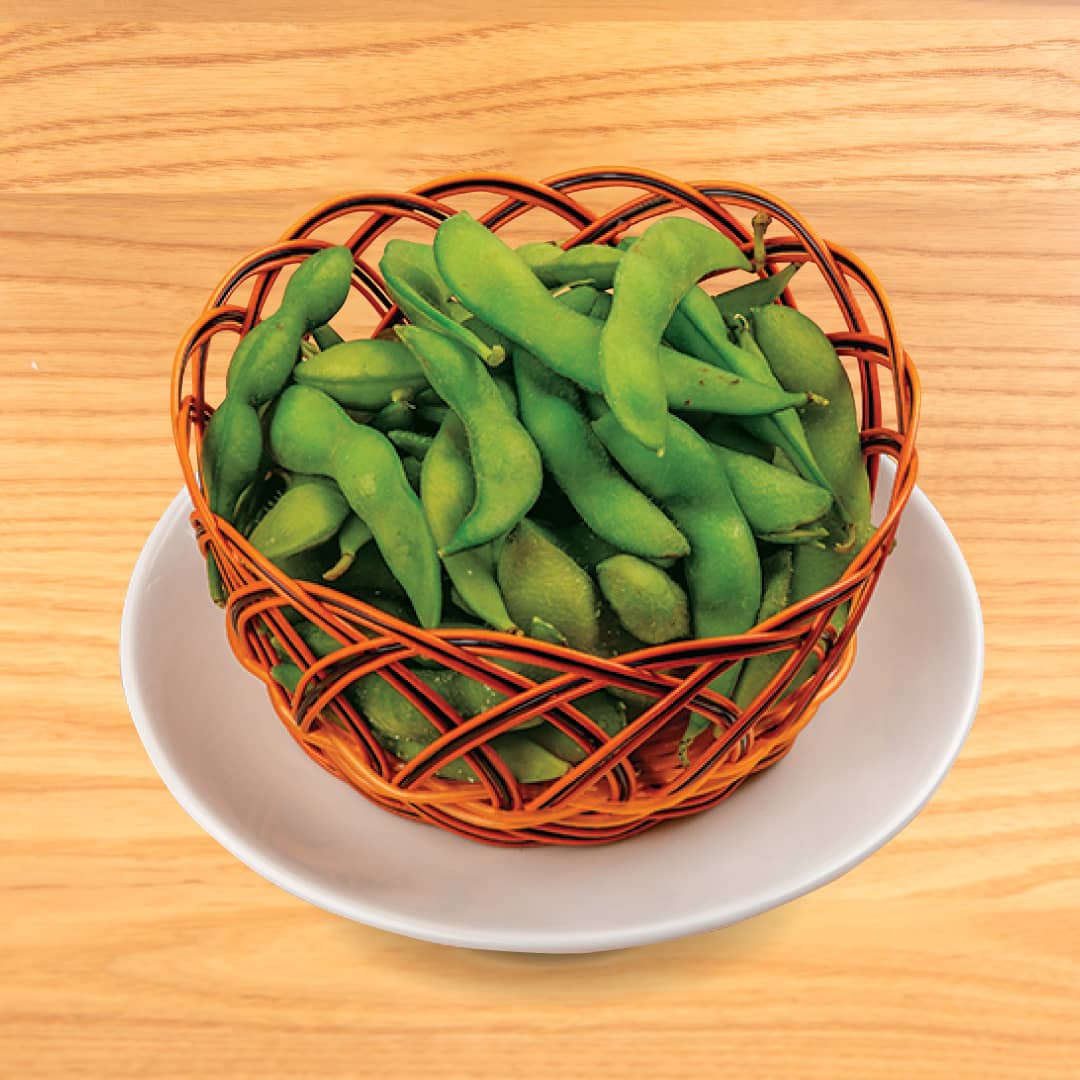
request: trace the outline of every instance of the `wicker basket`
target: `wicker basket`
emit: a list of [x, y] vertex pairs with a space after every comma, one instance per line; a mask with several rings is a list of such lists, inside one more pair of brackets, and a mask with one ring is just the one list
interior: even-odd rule
[[[852, 254], [824, 241], [789, 207], [756, 190], [727, 183], [687, 183], [639, 170], [596, 169], [567, 173], [538, 184], [498, 174], [468, 174], [445, 179], [404, 194], [372, 193], [335, 198], [306, 216], [273, 245], [250, 256], [225, 276], [178, 347], [173, 374], [172, 415], [175, 441], [194, 509], [192, 520], [202, 553], [212, 550], [227, 590], [227, 635], [237, 659], [266, 683], [276, 711], [301, 748], [324, 768], [385, 809], [479, 840], [500, 845], [605, 843], [633, 835], [666, 820], [706, 810], [784, 755], [825, 698], [839, 686], [853, 662], [856, 628], [877, 583], [915, 479], [919, 387], [914, 366], [900, 345], [886, 298], [874, 277]], [[563, 245], [610, 241], [659, 214], [690, 211], [750, 250], [747, 211], [766, 210], [786, 233], [767, 242], [768, 272], [787, 262], [813, 263], [839, 309], [832, 340], [840, 354], [854, 359], [861, 385], [861, 435], [872, 486], [876, 484], [878, 454], [889, 454], [897, 463], [886, 514], [873, 538], [839, 583], [738, 637], [673, 642], [609, 660], [499, 632], [419, 629], [332, 589], [292, 580], [256, 552], [232, 527], [209, 512], [197, 465], [210, 408], [204, 396], [211, 345], [218, 357], [255, 323], [278, 274], [327, 244], [327, 226], [347, 217], [356, 223], [348, 242], [355, 255], [354, 289], [373, 308], [373, 333], [399, 318], [377, 274], [363, 254], [405, 218], [434, 228], [457, 209], [462, 196], [490, 229], [508, 230], [539, 208], [563, 220]], [[351, 682], [376, 671], [422, 710], [444, 735], [406, 766], [388, 753], [342, 692]], [[539, 712], [590, 753], [561, 779], [545, 785], [519, 785], [490, 747], [489, 739]], [[481, 680], [508, 696], [498, 707], [465, 721], [407, 663], [418, 656]], [[781, 649], [790, 655], [772, 683], [743, 711], [706, 688], [719, 672], [742, 658]], [[654, 699], [651, 706], [611, 739], [573, 705], [577, 698], [606, 687], [621, 687]], [[342, 641], [342, 650], [317, 661], [283, 615], [288, 605]], [[294, 695], [287, 695], [267, 674], [276, 660], [265, 638], [268, 630], [287, 646], [305, 674]], [[693, 743], [689, 765], [679, 762], [675, 749], [691, 710], [713, 722], [717, 737], [702, 736]], [[556, 676], [539, 686], [491, 661], [516, 659], [549, 668]], [[443, 781], [434, 773], [461, 755], [474, 767], [478, 783]], [[593, 214], [577, 196], [594, 191], [623, 201], [615, 209]], [[896, 429], [883, 427], [882, 375], [891, 377]], [[813, 678], [786, 694], [788, 683], [813, 651], [820, 660]], [[850, 615], [840, 634], [827, 625], [837, 606], [850, 601]], [[875, 325], [868, 324], [856, 300], [856, 287], [870, 303]], [[475, 211], [477, 193], [489, 198], [488, 212]]]

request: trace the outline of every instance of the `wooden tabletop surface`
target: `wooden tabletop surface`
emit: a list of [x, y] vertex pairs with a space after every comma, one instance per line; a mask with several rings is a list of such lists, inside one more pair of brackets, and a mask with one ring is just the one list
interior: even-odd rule
[[[0, 762], [0, 1075], [24, 1077], [604, 1077], [1076, 1077], [1080, 1052], [1080, 471], [1071, 459], [1080, 427], [1080, 10], [1068, 3], [875, 4], [851, 20], [840, 3], [796, 3], [785, 22], [746, 21], [750, 7], [688, 10], [651, 23], [643, 3], [590, 14], [579, 5], [544, 3], [491, 24], [482, 6], [415, 4], [412, 17], [376, 2], [365, 20], [342, 21], [329, 3], [271, 4], [227, 6], [194, 3], [130, 4], [0, 3], [0, 238], [2, 568], [3, 732]], [[645, 165], [690, 180], [735, 179], [771, 190], [803, 211], [825, 236], [859, 252], [883, 279], [924, 384], [920, 484], [948, 521], [976, 577], [986, 622], [986, 679], [977, 721], [957, 763], [923, 814], [883, 850], [829, 887], [741, 925], [674, 943], [574, 958], [477, 953], [429, 945], [350, 923], [292, 898], [237, 862], [193, 823], [168, 794], [137, 739], [120, 686], [117, 639], [125, 587], [144, 539], [181, 484], [166, 415], [168, 375], [175, 344], [224, 270], [329, 195], [360, 189], [401, 189], [461, 169], [504, 170], [535, 178], [591, 163]]]

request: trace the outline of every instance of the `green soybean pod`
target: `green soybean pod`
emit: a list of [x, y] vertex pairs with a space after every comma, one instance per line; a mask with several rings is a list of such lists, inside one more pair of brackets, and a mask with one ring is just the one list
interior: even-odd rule
[[316, 547], [336, 535], [349, 512], [349, 505], [334, 483], [322, 477], [306, 477], [296, 479], [275, 504], [262, 518], [249, 537], [251, 545], [272, 561]]
[[730, 239], [705, 224], [679, 218], [667, 218], [650, 225], [634, 246], [624, 253], [615, 271], [612, 308], [600, 336], [599, 361], [604, 396], [622, 426], [647, 447], [661, 452], [666, 442], [668, 400], [659, 358], [661, 337], [679, 303], [702, 276], [716, 270], [737, 267], [750, 269], [747, 259]]
[[591, 283], [602, 289], [610, 288], [623, 253], [617, 248], [601, 244], [582, 244], [566, 250], [556, 247], [553, 253], [547, 250], [545, 245], [526, 246], [516, 249], [541, 281], [549, 288], [570, 284]]
[[[404, 600], [406, 596], [405, 590], [387, 564], [375, 543], [365, 543], [359, 545], [348, 566], [334, 581], [334, 589], [368, 602], [371, 596], [384, 597], [398, 601]], [[340, 561], [340, 539], [338, 559], [330, 562]], [[404, 621], [411, 621], [407, 614]]]
[[526, 518], [516, 526], [504, 543], [497, 567], [497, 579], [508, 611], [518, 626], [529, 626], [535, 617], [556, 628], [572, 648], [595, 653], [599, 642], [599, 600], [590, 576], [537, 525]]
[[[793, 554], [789, 547], [779, 549], [762, 560], [763, 588], [762, 600], [757, 619], [758, 625], [777, 614], [790, 604], [794, 565]], [[735, 704], [742, 709], [752, 702], [779, 670], [790, 655], [789, 650], [753, 656], [743, 665], [733, 698]]]
[[413, 324], [446, 334], [466, 350], [494, 367], [504, 359], [503, 349], [497, 345], [489, 345], [466, 325], [467, 320], [460, 322], [449, 310], [451, 291], [439, 272], [431, 246], [394, 238], [386, 244], [379, 266], [388, 290], [400, 309]]
[[[667, 509], [688, 539], [692, 550], [684, 563], [691, 608], [694, 635], [701, 638], [745, 633], [754, 623], [761, 599], [761, 567], [753, 534], [736, 500], [722, 463], [711, 446], [686, 424], [672, 416], [668, 451], [663, 458], [657, 457], [621, 428], [611, 411], [593, 422], [594, 429], [617, 461], [637, 483]], [[718, 692], [730, 696], [739, 672], [735, 664], [710, 684]]]
[[[447, 544], [465, 518], [475, 499], [475, 484], [468, 456], [468, 445], [464, 426], [456, 414], [450, 412], [422, 460], [420, 494], [424, 512], [436, 542], [441, 547]], [[497, 630], [512, 632], [517, 628], [506, 608], [494, 574], [495, 561], [491, 545], [487, 544], [454, 554], [441, 556], [447, 573], [470, 611]]]
[[257, 412], [247, 401], [227, 395], [210, 419], [205, 432], [202, 447], [202, 462], [203, 480], [207, 491], [210, 511], [231, 521], [239, 496], [258, 474], [263, 458], [263, 433]]
[[[807, 386], [822, 398], [826, 389], [831, 395], [828, 408], [809, 410], [803, 420], [807, 440], [829, 484], [853, 525], [851, 559], [874, 532], [870, 520], [871, 500], [868, 479], [862, 453], [855, 401], [847, 375], [829, 339], [814, 322], [797, 310], [778, 305], [752, 310], [754, 335], [781, 385], [796, 378], [808, 378]], [[800, 573], [796, 568], [795, 591], [799, 589]]]
[[[829, 398], [829, 408], [812, 411], [804, 419], [807, 440], [838, 497], [843, 503], [855, 526], [845, 550], [802, 545], [795, 550], [791, 593], [793, 604], [836, 582], [873, 534], [869, 483], [862, 452], [855, 402], [849, 379], [829, 339], [811, 319], [795, 310], [777, 304], [751, 311], [754, 334], [781, 384], [790, 384], [793, 379], [805, 380], [811, 390]], [[842, 605], [831, 620], [838, 629], [846, 619], [847, 605]], [[816, 665], [812, 657], [797, 678], [801, 680]]]
[[[707, 294], [699, 290], [688, 295], [669, 324], [666, 334], [675, 346], [721, 366], [735, 375], [776, 387], [780, 385], [749, 331], [746, 319], [736, 315], [736, 344], [730, 340], [728, 327]], [[784, 409], [767, 416], [744, 417], [739, 420], [750, 434], [784, 450], [805, 478], [828, 490], [829, 486], [808, 444], [799, 416], [794, 409]]]
[[301, 339], [305, 330], [305, 322], [301, 311], [283, 307], [254, 326], [241, 340], [230, 362], [226, 375], [226, 395], [243, 400], [254, 407], [268, 401], [277, 394], [288, 378], [298, 358]]
[[[411, 739], [395, 739], [385, 736], [380, 737], [376, 731], [376, 738], [389, 752], [403, 762], [409, 762], [429, 746], [432, 740], [427, 741]], [[453, 759], [438, 770], [435, 775], [442, 779], [473, 783], [478, 782], [476, 774], [463, 758]]]
[[[591, 308], [587, 314], [592, 318], [602, 321], [606, 320], [610, 313], [612, 302], [612, 297], [610, 293], [606, 292], [598, 292]], [[669, 392], [669, 405], [671, 402], [671, 397]]]
[[287, 282], [281, 307], [295, 309], [302, 314], [306, 333], [327, 324], [342, 308], [349, 294], [355, 262], [351, 250], [345, 246], [331, 246], [314, 253], [302, 262]]
[[609, 455], [592, 430], [581, 406], [579, 393], [572, 383], [551, 371], [530, 354], [520, 349], [514, 351], [514, 368], [522, 421], [539, 448], [545, 465], [589, 529], [621, 550], [647, 557], [679, 557], [690, 551], [685, 537], [654, 503], [614, 468]]
[[347, 342], [330, 348], [297, 366], [293, 376], [297, 383], [325, 393], [342, 405], [357, 409], [380, 410], [392, 402], [397, 391], [427, 387], [427, 380], [422, 368], [409, 350], [398, 341], [375, 338]]
[[819, 521], [827, 514], [833, 503], [833, 496], [824, 489], [803, 479], [795, 473], [775, 466], [756, 457], [720, 446], [713, 446], [714, 451], [720, 458], [736, 499], [755, 534], [761, 536], [794, 531]]
[[349, 248], [336, 246], [323, 249], [304, 260], [289, 280], [279, 310], [255, 326], [240, 342], [231, 360], [226, 379], [227, 394], [236, 394], [256, 406], [279, 393], [296, 360], [303, 335], [329, 321], [342, 307], [349, 292], [354, 264]]
[[596, 297], [600, 295], [598, 290], [587, 284], [579, 284], [555, 294], [557, 299], [566, 307], [583, 315], [587, 315], [595, 305]]
[[632, 555], [620, 554], [600, 562], [596, 567], [596, 575], [601, 591], [624, 627], [638, 639], [649, 644], [659, 644], [690, 635], [689, 604], [685, 592], [662, 569]]
[[[600, 393], [601, 385], [598, 351], [603, 322], [575, 313], [553, 298], [520, 256], [499, 238], [466, 213], [460, 213], [442, 222], [435, 236], [435, 255], [443, 274], [458, 295], [481, 319], [539, 358], [547, 366], [592, 393]], [[660, 346], [660, 362], [668, 401], [672, 408], [742, 415], [755, 415], [808, 404], [808, 397], [738, 378], [712, 365]]]
[[508, 532], [528, 511], [540, 495], [543, 471], [540, 455], [531, 437], [509, 409], [496, 382], [483, 365], [451, 339], [423, 327], [398, 327], [399, 336], [418, 358], [433, 386], [461, 419], [466, 431], [475, 483], [475, 502], [449, 541], [441, 547], [443, 555], [451, 555], [485, 543]]
[[402, 467], [412, 489], [419, 495], [422, 467], [422, 463], [417, 459], [410, 456], [406, 456], [401, 461]]
[[309, 387], [294, 385], [283, 391], [271, 427], [271, 449], [277, 461], [290, 470], [326, 476], [335, 480], [352, 509], [371, 529], [379, 551], [408, 594], [422, 626], [438, 626], [442, 601], [441, 572], [436, 547], [419, 501], [410, 486], [393, 445], [380, 432], [354, 423], [331, 398]]

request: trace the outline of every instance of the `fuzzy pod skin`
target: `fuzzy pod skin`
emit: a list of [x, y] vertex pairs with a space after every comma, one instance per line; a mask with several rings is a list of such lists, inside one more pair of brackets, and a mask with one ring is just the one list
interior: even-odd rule
[[507, 608], [517, 625], [528, 626], [535, 617], [556, 628], [572, 648], [595, 653], [600, 642], [599, 599], [590, 576], [536, 524], [525, 518], [508, 536], [499, 559], [497, 577]]
[[621, 554], [602, 561], [596, 567], [596, 575], [601, 591], [624, 627], [638, 639], [649, 644], [658, 644], [690, 636], [690, 611], [686, 594], [663, 570], [632, 555]]
[[336, 535], [349, 513], [348, 503], [332, 481], [319, 477], [302, 478], [287, 489], [252, 531], [249, 538], [251, 544], [267, 558], [273, 560], [294, 555], [323, 543]]

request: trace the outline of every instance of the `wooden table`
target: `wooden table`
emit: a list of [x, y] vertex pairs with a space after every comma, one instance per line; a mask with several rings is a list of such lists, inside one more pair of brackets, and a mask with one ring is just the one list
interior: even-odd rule
[[[1077, 568], [1080, 230], [1080, 9], [1064, 3], [869, 4], [855, 21], [837, 3], [797, 4], [787, 22], [739, 21], [739, 8], [638, 23], [658, 6], [596, 13], [594, 22], [484, 24], [478, 3], [436, 23], [377, 2], [363, 21], [258, 23], [256, 5], [142, 4], [94, 4], [95, 23], [71, 0], [2, 5], [0, 89], [3, 374], [0, 416], [3, 737], [0, 741], [0, 1073], [6, 1076], [525, 1078], [653, 1077], [1075, 1077], [1080, 1066], [1080, 572]], [[958, 762], [926, 811], [884, 850], [828, 888], [745, 924], [677, 943], [577, 958], [482, 954], [436, 947], [351, 924], [289, 897], [232, 859], [168, 795], [137, 740], [120, 687], [116, 642], [125, 585], [144, 539], [180, 483], [167, 420], [167, 377], [175, 343], [224, 269], [328, 195], [363, 188], [400, 189], [461, 168], [511, 170], [532, 178], [591, 162], [643, 164], [689, 179], [737, 179], [772, 190], [800, 208], [829, 237], [861, 253], [885, 281], [924, 385], [920, 482], [952, 527], [980, 587], [987, 629], [986, 684], [977, 722]], [[262, 18], [335, 18], [339, 4], [262, 5]], [[580, 6], [552, 3], [520, 12], [529, 20], [587, 13]]]

